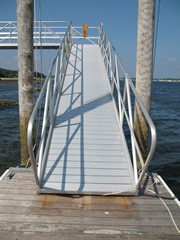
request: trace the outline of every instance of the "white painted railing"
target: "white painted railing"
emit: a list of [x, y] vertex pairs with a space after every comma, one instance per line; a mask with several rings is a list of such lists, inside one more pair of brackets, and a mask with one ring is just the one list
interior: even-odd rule
[[[125, 69], [110, 40], [104, 29], [102, 24], [100, 22], [99, 29], [99, 44], [102, 57], [110, 83], [112, 94], [115, 101], [120, 127], [124, 129], [124, 133], [129, 128], [129, 139], [126, 138], [127, 142], [129, 141], [131, 143], [128, 147], [131, 154], [133, 168], [134, 170], [134, 175], [136, 186], [134, 187], [139, 188], [142, 180], [147, 170], [154, 153], [156, 145], [156, 132], [155, 127], [138, 94], [135, 88], [133, 83]], [[145, 118], [150, 130], [151, 136], [151, 144], [149, 152], [146, 160], [144, 161], [135, 135], [134, 128], [134, 115], [133, 111], [135, 102], [136, 101], [140, 108]], [[141, 171], [138, 171], [137, 166], [137, 156], [140, 161], [141, 165]], [[120, 77], [124, 79], [124, 81], [120, 81]], [[126, 126], [124, 125], [126, 120]]]

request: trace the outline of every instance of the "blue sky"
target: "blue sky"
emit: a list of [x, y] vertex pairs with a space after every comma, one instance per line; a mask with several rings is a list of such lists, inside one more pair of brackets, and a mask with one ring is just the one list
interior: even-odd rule
[[[81, 26], [83, 22], [87, 22], [89, 26], [98, 26], [99, 22], [103, 22], [104, 27], [124, 64], [127, 71], [131, 77], [135, 77], [136, 65], [137, 24], [138, 0], [67, 0], [41, 0], [41, 10], [42, 20], [46, 21], [72, 21], [74, 26]], [[160, 14], [158, 35], [156, 56], [156, 60], [154, 77], [161, 78], [180, 78], [180, 0], [161, 0]], [[1, 0], [0, 5], [0, 21], [13, 21], [17, 19], [16, 12], [17, 5], [16, 4], [16, 0]], [[17, 50], [0, 50], [0, 67], [12, 69], [17, 69]], [[50, 62], [55, 55], [55, 50], [43, 50], [43, 72], [46, 72], [49, 67]], [[39, 20], [39, 0], [35, 0], [36, 4], [37, 20]], [[156, 6], [158, 6], [159, 0], [156, 0]]]

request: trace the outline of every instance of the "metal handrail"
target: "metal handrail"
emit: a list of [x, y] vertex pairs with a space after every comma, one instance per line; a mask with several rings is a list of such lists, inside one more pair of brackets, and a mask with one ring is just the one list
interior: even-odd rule
[[[60, 39], [61, 41], [65, 33], [64, 29], [66, 30], [69, 24], [69, 22], [65, 21], [34, 21], [34, 44], [36, 44], [40, 43], [40, 41], [44, 40], [44, 42], [51, 41], [53, 40], [54, 43], [55, 39], [57, 43]], [[0, 46], [3, 46], [4, 43], [5, 47], [8, 44], [18, 44], [17, 40], [18, 38], [17, 21], [12, 21], [8, 22], [4, 21], [0, 21]], [[67, 24], [67, 26], [64, 25]]]
[[[41, 187], [42, 182], [47, 160], [47, 157], [51, 140], [52, 133], [54, 120], [56, 115], [57, 109], [60, 99], [62, 89], [67, 67], [70, 53], [72, 45], [72, 24], [70, 23], [66, 31], [59, 48], [56, 56], [49, 71], [42, 88], [39, 96], [36, 103], [29, 121], [28, 130], [28, 135], [27, 140], [29, 153], [31, 160], [34, 173], [36, 184], [39, 187]], [[44, 106], [44, 112], [41, 129], [41, 134], [39, 143], [33, 143], [34, 135], [34, 131], [36, 118], [38, 111]]]
[[[156, 143], [156, 130], [154, 125], [146, 109], [135, 88], [118, 55], [103, 27], [103, 24], [99, 23], [99, 43], [100, 49], [105, 66], [108, 77], [110, 81], [111, 89], [113, 97], [114, 95], [115, 88], [117, 92], [117, 102], [116, 106], [119, 122], [120, 127], [123, 128], [124, 118], [125, 117], [128, 125], [131, 136], [132, 157], [132, 161], [134, 170], [134, 177], [136, 186], [134, 187], [139, 188], [142, 180], [147, 170], [155, 151]], [[132, 108], [131, 91], [134, 95], [135, 99], [139, 106], [149, 126], [150, 131], [151, 135], [151, 143], [149, 153], [144, 163], [139, 146], [137, 140], [135, 136], [133, 122], [133, 112]], [[123, 73], [125, 78], [124, 87], [124, 93], [122, 98], [120, 86], [119, 80], [120, 74], [120, 68]], [[138, 173], [137, 164], [137, 160], [136, 153], [140, 161], [142, 167], [141, 172]], [[125, 106], [127, 101], [127, 107]]]
[[[59, 44], [59, 43], [62, 39], [63, 38], [65, 33], [64, 29], [68, 27], [61, 24], [69, 24], [69, 22], [65, 21], [34, 21], [34, 34], [33, 32], [34, 45], [37, 46], [49, 43], [49, 45], [56, 47], [52, 44]], [[18, 38], [17, 21], [12, 21], [8, 22], [2, 21], [4, 22], [0, 22], [0, 47], [10, 47], [18, 44], [17, 40]], [[84, 38], [83, 36], [82, 38], [82, 31], [77, 31], [83, 27], [73, 26], [72, 29], [72, 38], [75, 40], [84, 39], [94, 44], [98, 44], [98, 27], [93, 27], [89, 26], [88, 28], [90, 33], [88, 37]], [[97, 30], [97, 34], [92, 34], [92, 30]]]

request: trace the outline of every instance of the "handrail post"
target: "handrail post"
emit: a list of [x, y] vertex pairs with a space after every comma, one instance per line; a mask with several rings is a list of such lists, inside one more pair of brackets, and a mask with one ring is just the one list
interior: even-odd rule
[[[125, 79], [124, 81], [124, 90], [123, 94], [122, 105], [124, 105], [125, 107], [127, 94], [126, 88], [126, 84], [127, 86]], [[122, 107], [121, 117], [121, 121], [120, 124], [123, 129], [124, 115], [124, 108]]]
[[[127, 73], [125, 77], [126, 85], [127, 95], [128, 107], [129, 117], [131, 128], [134, 132], [133, 121], [132, 111], [131, 98], [130, 91], [127, 75]], [[131, 136], [131, 141], [132, 153], [133, 165], [134, 169], [134, 173], [135, 183], [137, 183], [138, 179], [137, 169], [137, 165], [136, 154], [134, 140], [131, 132], [130, 130]]]
[[143, 168], [137, 183], [136, 187], [139, 188], [139, 187], [144, 176], [148, 168], [150, 163], [155, 151], [156, 143], [156, 130], [154, 125], [152, 121], [151, 126], [151, 146], [152, 146], [150, 151], [146, 160], [146, 162]]
[[28, 128], [27, 133], [28, 131], [27, 138], [27, 142], [28, 146], [29, 154], [31, 161], [32, 166], [35, 179], [36, 185], [39, 186], [39, 180], [37, 172], [37, 166], [34, 153], [32, 150], [33, 148], [32, 136], [33, 132], [32, 129], [34, 128], [33, 115], [32, 113], [28, 126]]
[[[45, 130], [45, 127], [47, 123], [48, 108], [49, 96], [49, 90], [48, 92], [50, 81], [48, 81], [47, 90], [46, 96], [44, 109], [43, 120], [42, 126], [41, 137], [42, 139], [42, 137], [45, 133], [44, 134]], [[41, 171], [42, 163], [44, 148], [44, 136], [41, 143], [42, 144], [38, 147], [40, 148], [39, 157], [38, 175], [40, 178], [41, 174]]]
[[119, 75], [118, 67], [117, 60], [117, 56], [115, 53], [115, 63], [114, 64], [116, 76], [117, 82], [117, 84], [119, 91], [117, 91], [118, 93], [118, 102], [119, 116], [119, 121], [121, 124], [122, 112], [121, 104], [120, 95], [120, 85], [119, 80], [120, 82]]
[[58, 72], [59, 66], [58, 68], [59, 62], [59, 53], [56, 60], [55, 76], [54, 81], [53, 93], [54, 93], [56, 86], [56, 85], [58, 81]]
[[59, 84], [59, 94], [61, 92], [62, 84], [62, 77], [63, 79], [62, 74], [62, 59], [63, 61], [62, 56], [63, 58], [62, 54], [63, 56], [62, 50], [63, 52], [62, 47], [61, 45], [60, 58], [60, 71]]
[[52, 101], [52, 74], [50, 78], [49, 91], [49, 104], [50, 118], [50, 126], [54, 125], [53, 124], [53, 116]]
[[42, 42], [41, 33], [41, 21], [39, 21], [39, 44], [43, 43]]
[[10, 44], [12, 42], [11, 37], [12, 39], [11, 33], [12, 35], [11, 23], [10, 25]]
[[99, 26], [99, 33], [98, 42], [99, 46], [100, 46], [102, 38], [102, 23], [100, 21]]

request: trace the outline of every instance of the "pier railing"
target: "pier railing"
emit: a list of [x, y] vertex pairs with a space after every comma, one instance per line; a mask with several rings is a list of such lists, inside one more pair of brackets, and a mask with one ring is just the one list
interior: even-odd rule
[[[34, 47], [41, 48], [58, 48], [60, 44], [60, 43], [64, 36], [67, 28], [69, 24], [69, 22], [65, 21], [34, 21], [33, 34], [34, 43]], [[0, 22], [0, 48], [5, 49], [10, 49], [17, 48], [18, 44], [18, 36], [17, 21], [13, 21], [5, 22], [7, 21], [4, 21]]]
[[[34, 43], [34, 47], [46, 49], [51, 48], [59, 48], [59, 46], [66, 32], [69, 22], [65, 21], [34, 21], [33, 34]], [[0, 24], [0, 49], [12, 49], [17, 48], [18, 44], [18, 36], [17, 21], [1, 21]], [[88, 29], [88, 37], [84, 38], [82, 35], [82, 27], [77, 26], [73, 26], [75, 27], [72, 27], [72, 39], [73, 37], [75, 43], [79, 41], [79, 40], [83, 40], [90, 43], [97, 44], [98, 44], [98, 27], [93, 27], [89, 26]]]
[[49, 71], [42, 88], [29, 121], [28, 132], [28, 147], [31, 160], [36, 181], [37, 186], [40, 186], [42, 181], [43, 176], [46, 165], [47, 157], [48, 152], [52, 135], [53, 125], [57, 110], [65, 76], [72, 45], [72, 24], [70, 23], [65, 33], [59, 48], [56, 56]]
[[[134, 187], [138, 188], [147, 170], [153, 156], [155, 150], [156, 144], [156, 132], [155, 127], [148, 113], [135, 88], [133, 83], [125, 69], [116, 51], [104, 29], [102, 24], [100, 22], [99, 29], [99, 44], [102, 56], [110, 83], [112, 95], [113, 95], [116, 107], [119, 123], [120, 127], [124, 129], [124, 132], [126, 136], [126, 140], [128, 144], [129, 153], [131, 154], [132, 163], [134, 171], [134, 175], [136, 186]], [[135, 100], [140, 108], [149, 127], [150, 132], [151, 136], [151, 142], [148, 155], [145, 161], [143, 160], [141, 152], [135, 135], [134, 128], [134, 108]], [[137, 158], [139, 162], [140, 160], [141, 168], [140, 171], [137, 166]], [[120, 81], [121, 77], [124, 81]]]

